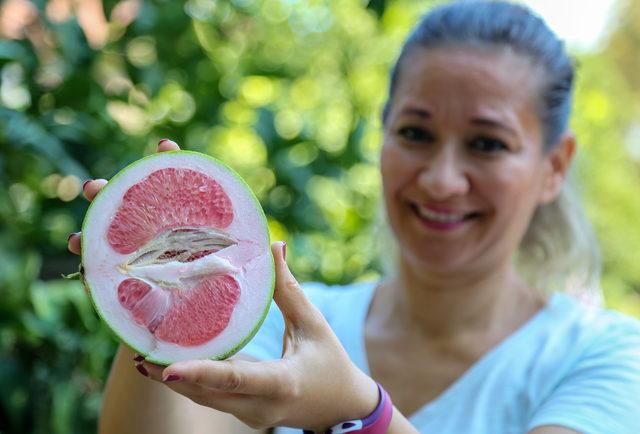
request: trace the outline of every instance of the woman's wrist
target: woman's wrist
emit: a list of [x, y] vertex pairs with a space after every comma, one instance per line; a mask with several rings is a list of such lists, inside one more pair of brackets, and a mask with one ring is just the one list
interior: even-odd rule
[[331, 426], [313, 430], [305, 430], [304, 434], [343, 433], [349, 432], [358, 433], [371, 433], [386, 432], [393, 412], [393, 406], [387, 393], [378, 383], [358, 370], [359, 375], [357, 375], [353, 385], [347, 389], [350, 391], [346, 393], [345, 402], [349, 404], [342, 406], [340, 414]]
[[378, 383], [358, 369], [358, 379], [354, 388], [354, 393], [350, 400], [353, 404], [346, 407], [342, 420], [358, 418], [364, 418], [371, 414], [377, 407], [380, 401], [380, 396]]

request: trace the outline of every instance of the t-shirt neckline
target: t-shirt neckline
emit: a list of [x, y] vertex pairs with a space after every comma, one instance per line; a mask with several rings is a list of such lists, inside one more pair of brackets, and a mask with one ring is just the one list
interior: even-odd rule
[[[502, 352], [508, 351], [508, 347], [514, 345], [513, 342], [523, 339], [535, 329], [535, 325], [543, 320], [549, 313], [555, 305], [559, 302], [560, 294], [554, 291], [549, 297], [547, 304], [512, 333], [482, 356], [472, 365], [458, 378], [434, 399], [424, 404], [408, 417], [410, 420], [418, 417], [423, 413], [447, 401], [460, 388], [474, 376], [476, 372], [481, 370]], [[370, 285], [367, 296], [357, 319], [354, 331], [358, 337], [357, 341], [359, 346], [358, 351], [363, 364], [362, 368], [366, 375], [371, 375], [366, 347], [365, 334], [365, 320], [371, 304], [375, 290], [379, 283], [378, 281], [373, 281]]]

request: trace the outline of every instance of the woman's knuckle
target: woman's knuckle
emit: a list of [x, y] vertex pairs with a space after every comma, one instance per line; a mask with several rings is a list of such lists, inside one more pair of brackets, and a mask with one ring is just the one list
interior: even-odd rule
[[231, 370], [225, 378], [224, 381], [223, 386], [224, 390], [233, 391], [240, 389], [243, 384], [243, 380], [242, 376], [239, 372], [235, 370]]
[[191, 380], [194, 384], [198, 384], [198, 385], [202, 384], [204, 376], [204, 373], [202, 369], [197, 369], [193, 372]]
[[285, 288], [290, 291], [299, 291], [300, 289], [298, 282], [296, 280], [290, 279], [292, 280], [287, 280], [285, 283]]

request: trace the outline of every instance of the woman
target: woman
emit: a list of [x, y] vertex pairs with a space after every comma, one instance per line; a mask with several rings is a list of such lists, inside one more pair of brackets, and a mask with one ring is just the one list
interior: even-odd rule
[[[245, 424], [263, 432], [267, 427], [281, 426], [276, 433], [299, 432], [299, 428], [320, 432], [340, 422], [364, 418], [381, 406], [393, 411], [390, 422], [375, 412], [376, 428], [366, 432], [413, 433], [640, 433], [640, 325], [634, 320], [612, 312], [584, 307], [567, 296], [536, 285], [522, 276], [550, 275], [581, 242], [576, 236], [575, 208], [566, 212], [563, 186], [577, 143], [567, 128], [574, 69], [561, 44], [541, 20], [522, 6], [499, 2], [459, 2], [434, 9], [421, 22], [405, 44], [392, 75], [389, 98], [384, 110], [384, 143], [380, 160], [386, 210], [398, 251], [396, 271], [383, 281], [337, 288], [307, 287], [304, 295], [286, 265], [284, 243], [273, 244], [277, 278], [275, 300], [285, 319], [273, 308], [257, 336], [230, 362], [188, 361], [161, 368], [136, 358], [137, 373], [130, 364], [135, 355], [121, 346], [106, 391], [101, 433], [250, 432]], [[84, 185], [89, 200], [107, 181], [97, 180]], [[176, 143], [162, 140], [157, 150], [177, 149]], [[79, 235], [70, 237], [70, 250], [79, 252]], [[391, 410], [384, 390], [396, 406]]]

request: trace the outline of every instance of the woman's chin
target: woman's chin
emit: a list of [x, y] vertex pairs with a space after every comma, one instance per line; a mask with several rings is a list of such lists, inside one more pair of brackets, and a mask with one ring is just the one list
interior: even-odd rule
[[436, 250], [430, 249], [426, 251], [424, 249], [404, 249], [406, 262], [414, 269], [416, 273], [427, 274], [439, 274], [437, 275], [449, 274], [456, 275], [469, 267], [469, 262], [464, 254], [461, 255], [460, 252], [447, 251], [446, 249], [440, 249]]

